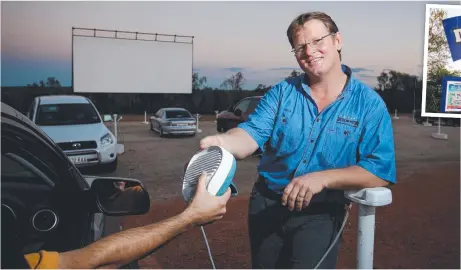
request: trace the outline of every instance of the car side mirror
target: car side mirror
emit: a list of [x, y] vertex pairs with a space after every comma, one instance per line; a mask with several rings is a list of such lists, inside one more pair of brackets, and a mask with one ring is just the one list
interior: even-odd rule
[[113, 119], [111, 115], [109, 114], [105, 114], [107, 115], [103, 115], [103, 122], [108, 122], [113, 121]]
[[133, 179], [110, 177], [98, 177], [91, 182], [91, 190], [95, 195], [96, 206], [104, 215], [111, 216], [138, 215], [147, 213], [150, 208], [150, 196], [140, 180]]
[[236, 109], [234, 112], [234, 116], [235, 115], [240, 117], [242, 115], [242, 111], [240, 109]]

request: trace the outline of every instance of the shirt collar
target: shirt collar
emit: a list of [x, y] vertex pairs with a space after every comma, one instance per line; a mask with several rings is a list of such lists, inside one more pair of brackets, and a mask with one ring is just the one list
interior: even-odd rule
[[[353, 87], [352, 87], [354, 79], [354, 77], [352, 74], [352, 70], [346, 65], [342, 64], [341, 67], [343, 71], [347, 76], [347, 80], [342, 92], [341, 93], [338, 97], [339, 98], [348, 96], [351, 94]], [[310, 90], [311, 90], [307, 83], [308, 79], [307, 75], [308, 74], [304, 73], [300, 76], [300, 80], [298, 81], [297, 88], [302, 88], [306, 93], [310, 95]]]

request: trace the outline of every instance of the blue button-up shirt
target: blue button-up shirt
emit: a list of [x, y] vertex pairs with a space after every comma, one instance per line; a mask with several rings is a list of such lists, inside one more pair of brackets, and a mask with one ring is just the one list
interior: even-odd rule
[[[286, 79], [269, 90], [260, 101], [256, 109], [249, 117], [247, 121], [238, 126], [246, 131], [264, 151], [258, 169], [259, 174], [266, 182], [269, 188], [281, 194], [288, 183], [295, 177], [312, 172], [358, 165], [373, 174], [391, 183], [396, 183], [395, 157], [392, 121], [384, 101], [374, 90], [355, 78], [352, 74], [350, 68], [343, 64], [342, 69], [348, 76], [348, 82], [339, 97], [319, 113], [316, 105], [310, 94], [310, 88], [305, 83], [304, 74], [294, 78]], [[344, 192], [337, 190], [325, 190], [315, 196], [311, 201], [344, 201]]]

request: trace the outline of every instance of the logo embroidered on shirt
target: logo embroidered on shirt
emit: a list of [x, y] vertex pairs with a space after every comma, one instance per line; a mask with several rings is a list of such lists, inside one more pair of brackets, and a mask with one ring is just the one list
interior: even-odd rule
[[356, 118], [343, 116], [339, 116], [336, 121], [338, 123], [347, 125], [355, 127], [358, 127], [359, 123]]

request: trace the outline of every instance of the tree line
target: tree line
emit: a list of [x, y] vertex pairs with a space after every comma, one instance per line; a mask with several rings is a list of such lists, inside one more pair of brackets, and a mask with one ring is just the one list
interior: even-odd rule
[[[219, 88], [213, 88], [206, 85], [208, 79], [198, 73], [193, 73], [192, 80], [192, 94], [171, 94], [119, 93], [115, 94], [107, 93], [77, 93], [91, 99], [102, 113], [135, 114], [143, 114], [146, 110], [150, 115], [163, 107], [184, 107], [193, 113], [206, 114], [213, 114], [217, 111], [225, 110], [243, 98], [250, 96], [262, 96], [273, 86], [260, 84], [253, 89], [245, 89], [245, 78], [243, 72], [237, 72], [222, 82]], [[410, 75], [396, 71], [391, 71], [387, 73], [383, 73], [377, 78], [378, 84], [375, 90], [381, 95], [388, 106], [392, 110], [397, 109], [401, 112], [411, 112], [415, 106], [419, 109], [421, 102], [421, 81]], [[23, 112], [27, 110], [34, 97], [42, 95], [73, 94], [72, 87], [63, 87], [55, 77], [50, 77], [45, 80], [22, 87], [2, 87], [2, 101]], [[294, 77], [300, 75], [299, 71], [293, 70], [287, 78]]]

